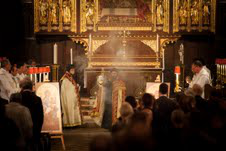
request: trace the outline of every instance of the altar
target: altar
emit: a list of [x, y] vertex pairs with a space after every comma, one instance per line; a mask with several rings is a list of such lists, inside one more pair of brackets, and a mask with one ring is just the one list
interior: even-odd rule
[[[138, 97], [145, 92], [146, 84], [148, 82], [161, 82], [162, 78], [162, 69], [160, 68], [117, 68], [120, 79], [124, 81], [126, 85], [126, 94], [127, 96], [130, 95]], [[90, 96], [95, 96], [98, 88], [97, 83], [97, 78], [100, 74], [104, 73], [106, 75], [110, 74], [110, 72], [113, 68], [106, 67], [106, 68], [90, 68], [85, 69], [85, 82], [84, 80], [87, 90], [87, 92], [90, 93]]]

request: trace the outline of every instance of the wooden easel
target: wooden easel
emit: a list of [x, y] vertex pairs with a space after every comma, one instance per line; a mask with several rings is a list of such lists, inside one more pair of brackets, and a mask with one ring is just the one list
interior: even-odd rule
[[58, 133], [60, 134], [55, 133], [51, 133], [53, 134], [49, 134], [51, 135], [51, 139], [53, 139], [60, 138], [62, 143], [62, 146], [63, 150], [66, 150], [66, 147], [65, 146], [63, 133]]

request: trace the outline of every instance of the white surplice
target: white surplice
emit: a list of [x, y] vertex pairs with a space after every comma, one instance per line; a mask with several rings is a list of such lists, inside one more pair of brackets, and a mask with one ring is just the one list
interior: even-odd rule
[[64, 77], [60, 80], [62, 81], [61, 86], [61, 100], [63, 115], [63, 123], [64, 127], [71, 127], [79, 125], [83, 124], [82, 123], [80, 108], [80, 103], [78, 89], [77, 84], [75, 84], [75, 81], [70, 81], [73, 79], [69, 79], [65, 76], [62, 76]]
[[189, 84], [189, 88], [192, 88], [194, 84], [198, 84], [203, 89], [202, 98], [204, 98], [204, 86], [207, 84], [211, 84], [211, 83], [210, 79], [209, 74], [205, 68], [202, 68], [199, 73], [196, 73], [193, 77], [191, 83]]
[[18, 90], [16, 90], [16, 86], [12, 78], [12, 76], [9, 72], [2, 68], [0, 70], [0, 96], [4, 99], [8, 100], [9, 102], [9, 99], [12, 93], [14, 93]]

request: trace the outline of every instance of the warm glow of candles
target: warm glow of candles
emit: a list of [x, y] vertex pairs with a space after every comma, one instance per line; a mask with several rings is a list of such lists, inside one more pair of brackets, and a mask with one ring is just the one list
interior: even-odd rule
[[57, 44], [55, 42], [54, 47], [54, 54], [53, 52], [54, 56], [53, 64], [57, 64], [57, 59], [58, 53], [57, 48]]

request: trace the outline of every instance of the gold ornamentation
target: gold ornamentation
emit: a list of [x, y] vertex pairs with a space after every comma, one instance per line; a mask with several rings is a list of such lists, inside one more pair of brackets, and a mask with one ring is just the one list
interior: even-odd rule
[[127, 29], [125, 30], [136, 31], [149, 31], [153, 28], [151, 26], [149, 27], [141, 27], [143, 26], [139, 27], [129, 27], [115, 26], [109, 26], [105, 25], [107, 26], [102, 25], [97, 27], [99, 29], [97, 30], [106, 31], [112, 30], [110, 31], [119, 30], [123, 30]]
[[191, 22], [194, 26], [195, 25], [199, 24], [199, 8], [198, 1], [196, 0], [192, 2], [191, 7]]
[[34, 0], [34, 32], [38, 32], [39, 30], [39, 9], [38, 4], [39, 6], [39, 0]]
[[178, 37], [176, 37], [164, 38], [160, 39], [160, 57], [164, 56], [163, 55], [163, 53], [165, 50], [166, 45], [172, 43], [176, 42], [180, 37], [179, 35]]
[[[81, 0], [80, 3], [80, 15], [81, 13], [80, 22], [80, 30], [81, 32], [85, 32], [89, 29], [104, 31], [124, 30], [126, 27], [127, 29], [125, 30], [135, 31], [151, 31], [155, 32], [158, 29], [169, 33], [169, 29], [170, 7], [169, 9], [170, 4], [170, 0], [161, 0], [161, 3], [156, 4], [157, 0], [153, 0], [149, 2], [145, 2], [146, 6], [148, 6], [151, 12], [146, 14], [145, 16], [145, 20], [140, 19], [142, 18], [137, 17], [123, 18], [117, 17], [113, 15], [106, 15], [106, 17], [103, 22], [101, 19], [100, 4], [100, 0], [94, 0], [92, 4], [89, 0]], [[125, 20], [129, 20], [127, 21], [125, 23]], [[132, 22], [133, 23], [128, 23], [128, 22]], [[161, 13], [157, 13], [157, 11], [159, 12]], [[109, 8], [104, 8], [107, 9]]]
[[169, 33], [169, 24], [170, 20], [169, 22], [170, 12], [170, 0], [164, 0], [164, 5], [165, 3], [164, 8], [165, 6], [164, 16], [163, 31]]
[[127, 67], [136, 66], [144, 66], [148, 67], [155, 66], [153, 67], [160, 66], [160, 62], [90, 62], [91, 66], [129, 66]]
[[35, 0], [34, 3], [34, 30], [35, 32], [39, 32], [41, 28], [41, 30], [46, 30], [49, 32], [51, 32], [53, 30], [58, 30], [61, 32], [63, 32], [63, 30], [71, 30], [72, 32], [76, 32], [76, 1], [78, 0]]
[[148, 46], [155, 52], [157, 52], [156, 40], [141, 40], [141, 42]]
[[49, 7], [50, 11], [50, 16], [49, 16], [51, 19], [51, 25], [56, 24], [58, 24], [58, 21], [59, 9], [58, 10], [59, 6], [58, 8], [59, 4], [58, 2], [53, 0], [53, 1], [50, 0], [49, 6], [51, 7]]
[[83, 32], [87, 31], [87, 27], [89, 28], [93, 28], [94, 31], [96, 31], [96, 27], [98, 14], [97, 15], [98, 11], [98, 0], [93, 0], [93, 2], [92, 2], [88, 0], [80, 0], [80, 28], [81, 32]]
[[71, 22], [71, 7], [72, 9], [71, 1], [69, 0], [63, 0], [62, 9], [63, 23], [66, 24], [70, 24]]
[[152, 3], [152, 15], [153, 13], [152, 17], [153, 25], [153, 29], [152, 29], [154, 33], [156, 30], [156, 23], [157, 25], [156, 15], [153, 15], [157, 13], [155, 13], [156, 11], [156, 0], [153, 0]]
[[85, 48], [84, 50], [86, 51], [86, 55], [88, 51], [88, 39], [85, 39], [84, 37], [84, 39], [72, 37], [69, 36], [70, 39], [74, 42], [82, 44]]
[[92, 52], [95, 53], [98, 48], [104, 44], [108, 42], [108, 40], [93, 40], [92, 43]]
[[215, 21], [216, 15], [216, 0], [212, 0], [211, 11], [211, 15], [210, 13], [211, 17], [211, 26], [210, 24], [211, 28], [211, 30], [210, 28], [211, 32], [214, 32], [215, 34], [215, 23], [216, 19]]
[[179, 16], [179, 12], [178, 14], [179, 8], [178, 4], [179, 6], [179, 0], [174, 0], [173, 3], [173, 32], [178, 32], [179, 30], [179, 18], [178, 20]]
[[39, 12], [40, 24], [46, 24], [47, 22], [48, 15], [48, 11], [49, 3], [48, 5], [47, 1], [43, 0], [40, 0], [39, 3]]
[[160, 1], [157, 5], [157, 15], [156, 13], [157, 17], [157, 24], [163, 24], [164, 16], [164, 12], [163, 3], [164, 5], [163, 1]]
[[216, 0], [174, 0], [173, 3], [173, 32], [178, 32], [181, 30], [186, 30], [189, 32], [192, 30], [198, 30], [200, 33], [204, 30], [210, 30], [211, 32], [215, 32], [215, 27], [216, 7]]
[[71, 18], [72, 16], [71, 21], [71, 31], [73, 32], [77, 32], [77, 28], [76, 30], [77, 26], [77, 10], [76, 12], [77, 8], [77, 0], [71, 0], [71, 14], [72, 12]]
[[62, 0], [59, 0], [59, 31], [62, 32], [63, 30], [63, 9], [62, 6], [63, 8], [62, 3], [63, 3]]

